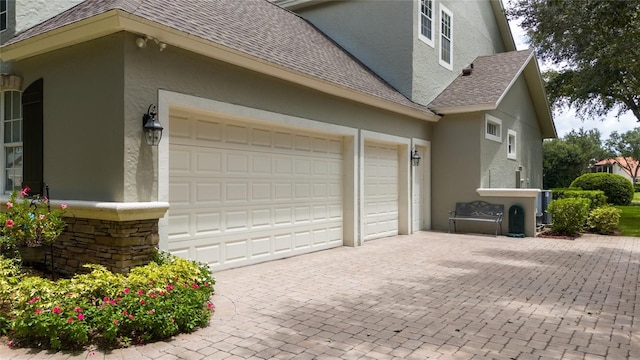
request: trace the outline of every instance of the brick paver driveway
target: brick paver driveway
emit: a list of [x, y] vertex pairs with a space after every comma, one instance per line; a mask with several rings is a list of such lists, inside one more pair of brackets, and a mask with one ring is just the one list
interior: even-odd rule
[[38, 358], [61, 359], [73, 358], [110, 359], [514, 359], [640, 359], [640, 290], [638, 285], [640, 269], [640, 238], [606, 237], [587, 235], [574, 241], [536, 238], [516, 239], [512, 238], [423, 232], [418, 234], [374, 240], [359, 248], [340, 248], [273, 262], [217, 273], [216, 297], [217, 311], [208, 328], [164, 342], [117, 350], [107, 354], [101, 352], [72, 354], [1, 348], [0, 359]]

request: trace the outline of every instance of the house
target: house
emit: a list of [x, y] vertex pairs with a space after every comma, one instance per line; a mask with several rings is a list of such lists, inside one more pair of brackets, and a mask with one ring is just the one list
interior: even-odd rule
[[609, 158], [601, 160], [590, 165], [591, 172], [603, 172], [617, 174], [622, 176], [629, 180], [633, 184], [640, 183], [640, 165], [637, 160], [630, 157], [617, 157], [613, 158]]
[[[535, 200], [542, 185], [542, 139], [557, 136], [533, 51], [516, 51], [500, 0], [464, 2], [453, 0], [386, 1], [224, 0], [167, 2], [156, 0], [85, 0], [7, 39], [0, 50], [3, 67], [3, 129], [20, 128], [24, 131], [13, 139], [5, 129], [5, 173], [1, 183], [7, 191], [26, 183], [39, 190], [49, 187], [52, 198], [69, 204], [71, 226], [57, 245], [59, 267], [71, 269], [89, 261], [98, 261], [120, 272], [147, 260], [153, 246], [208, 263], [215, 271], [340, 246], [360, 246], [372, 239], [430, 229], [447, 230], [449, 212], [457, 201], [483, 200], [506, 205], [521, 204], [527, 213], [526, 235], [535, 235]], [[147, 145], [142, 125], [155, 116], [164, 129], [158, 146]], [[471, 224], [462, 230], [492, 233], [493, 229]], [[24, 159], [10, 156], [15, 147], [24, 152]]]

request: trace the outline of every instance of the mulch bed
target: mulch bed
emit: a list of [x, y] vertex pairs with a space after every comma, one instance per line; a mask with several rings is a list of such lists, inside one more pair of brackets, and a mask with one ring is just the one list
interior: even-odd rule
[[561, 235], [554, 233], [552, 230], [548, 229], [541, 232], [536, 236], [538, 237], [545, 238], [549, 238], [567, 240], [574, 240], [582, 234], [578, 234], [577, 236], [571, 236]]
[[[537, 235], [535, 237], [548, 238], [567, 240], [574, 240], [577, 238], [582, 236], [582, 233], [578, 234], [575, 236], [570, 236], [562, 235], [554, 233], [551, 229], [545, 229]], [[606, 235], [608, 236], [621, 236], [621, 232], [617, 230], [609, 234]]]

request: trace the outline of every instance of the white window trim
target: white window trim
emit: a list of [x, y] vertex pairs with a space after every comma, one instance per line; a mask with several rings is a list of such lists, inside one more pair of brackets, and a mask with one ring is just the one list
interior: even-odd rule
[[[507, 158], [509, 159], [516, 160], [517, 158], [517, 132], [513, 130], [509, 129], [508, 128], [507, 135]], [[513, 143], [511, 143], [511, 139], [513, 139]]]
[[9, 12], [8, 7], [9, 5], [7, 0], [0, 0], [0, 2], [4, 2], [5, 4], [5, 10], [4, 12], [0, 12], [0, 16], [1, 18], [3, 14], [4, 15], [6, 20], [5, 21], [5, 28], [1, 28], [0, 26], [0, 33], [5, 31], [8, 29], [9, 17]]
[[[2, 174], [0, 177], [0, 184], [2, 187], [0, 193], [10, 194], [12, 191], [6, 189], [8, 183], [7, 178], [7, 172], [8, 170], [6, 162], [7, 156], [7, 148], [22, 148], [22, 152], [24, 146], [23, 141], [12, 143], [5, 143], [4, 136], [5, 138], [5, 121], [8, 121], [5, 117], [6, 107], [14, 104], [5, 104], [5, 94], [8, 92], [15, 92], [21, 95], [19, 90], [8, 90], [0, 91], [0, 139], [2, 139], [2, 147], [0, 164], [2, 167]], [[22, 114], [20, 114], [19, 120], [22, 127], [23, 121]], [[24, 157], [21, 170], [24, 171]], [[23, 137], [23, 131], [21, 128], [21, 137]], [[12, 108], [12, 113], [16, 110]], [[15, 118], [11, 121], [18, 119], [18, 118]], [[21, 179], [24, 174], [21, 174]], [[14, 183], [14, 189], [16, 188]]]
[[[419, 0], [417, 3], [418, 5], [418, 35], [419, 39], [431, 47], [435, 47], [434, 43], [435, 33], [435, 18], [434, 14], [435, 6], [435, 0]], [[431, 39], [430, 39], [422, 34], [422, 5], [424, 1], [428, 1], [431, 2], [431, 7], [432, 11], [431, 18]]]
[[[439, 42], [438, 52], [439, 64], [449, 70], [453, 71], [453, 43], [454, 45], [453, 38], [453, 13], [447, 8], [441, 4], [439, 6], [439, 23], [438, 21], [440, 31], [439, 32], [440, 41]], [[442, 58], [442, 29], [443, 13], [447, 14], [451, 18], [450, 28], [451, 26], [449, 39], [450, 41], [450, 63], [445, 62]]]
[[[499, 119], [491, 115], [486, 114], [485, 118], [485, 122], [483, 131], [486, 139], [494, 141], [500, 143], [502, 143], [502, 121]], [[490, 123], [496, 125], [498, 129], [497, 130], [498, 135], [494, 135], [487, 132], [487, 125]]]

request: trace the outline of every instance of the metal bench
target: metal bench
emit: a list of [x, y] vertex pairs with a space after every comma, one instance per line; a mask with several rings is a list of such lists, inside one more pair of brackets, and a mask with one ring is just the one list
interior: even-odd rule
[[461, 202], [456, 202], [455, 210], [449, 211], [449, 232], [451, 232], [451, 224], [453, 223], [454, 232], [456, 232], [456, 221], [465, 221], [488, 222], [496, 224], [496, 237], [498, 234], [498, 226], [500, 229], [500, 234], [502, 234], [502, 221], [504, 210], [504, 204], [493, 204], [483, 201], [475, 201], [467, 203]]

